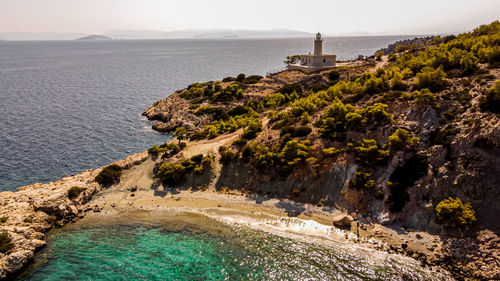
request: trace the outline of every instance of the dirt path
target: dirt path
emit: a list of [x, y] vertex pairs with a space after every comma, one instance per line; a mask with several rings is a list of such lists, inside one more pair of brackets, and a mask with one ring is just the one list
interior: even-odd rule
[[383, 55], [385, 56], [382, 56], [381, 60], [376, 62], [376, 65], [368, 70], [368, 72], [374, 72], [379, 68], [383, 68], [387, 66], [389, 61], [387, 56]]

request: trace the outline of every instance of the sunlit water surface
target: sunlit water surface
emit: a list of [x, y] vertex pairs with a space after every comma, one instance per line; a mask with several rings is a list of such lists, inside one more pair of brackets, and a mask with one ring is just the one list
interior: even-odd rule
[[36, 257], [34, 265], [21, 276], [19, 280], [436, 280], [431, 274], [421, 268], [412, 260], [372, 250], [364, 250], [343, 244], [310, 244], [239, 226], [229, 226], [204, 217], [184, 215], [170, 218], [168, 222], [161, 225], [131, 224], [127, 225], [97, 226], [89, 228], [76, 227], [54, 231], [49, 235], [47, 247]]

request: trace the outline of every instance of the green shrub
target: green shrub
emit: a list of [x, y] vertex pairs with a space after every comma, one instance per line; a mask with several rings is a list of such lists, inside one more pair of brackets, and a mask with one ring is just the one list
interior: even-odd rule
[[381, 103], [376, 103], [372, 105], [365, 108], [361, 111], [361, 114], [367, 119], [368, 123], [374, 124], [375, 123], [381, 124], [385, 124], [389, 123], [393, 121], [393, 117], [392, 116], [388, 111], [388, 105]]
[[213, 115], [213, 120], [220, 120], [220, 119], [224, 120], [228, 118], [228, 114], [225, 111], [223, 107], [213, 107], [209, 105], [208, 106], [204, 106], [199, 108], [198, 110], [194, 112], [194, 115], [198, 116], [207, 115]]
[[285, 95], [278, 92], [279, 93], [275, 93], [267, 95], [264, 100], [266, 107], [273, 107], [275, 108], [289, 101], [289, 99]]
[[459, 198], [454, 198], [450, 197], [447, 199], [445, 199], [438, 203], [435, 209], [437, 218], [439, 222], [445, 225], [455, 227], [467, 227], [476, 221], [475, 212], [471, 205], [468, 203], [464, 204]]
[[302, 141], [292, 140], [286, 143], [279, 155], [282, 163], [289, 166], [293, 166], [304, 160], [309, 157], [309, 152], [311, 149], [311, 145], [309, 140]]
[[420, 91], [416, 90], [418, 91], [413, 92], [412, 96], [414, 97], [415, 101], [418, 106], [426, 106], [424, 105], [430, 106], [434, 108], [439, 108], [439, 106], [437, 102], [437, 97], [426, 88], [425, 88]]
[[287, 94], [289, 95], [295, 92], [298, 94], [302, 94], [303, 91], [301, 86], [298, 84], [288, 84], [283, 86], [276, 92], [283, 94]]
[[[235, 117], [233, 116], [243, 115], [249, 112], [249, 109], [247, 107], [240, 105], [238, 105], [228, 111], [226, 115]], [[216, 118], [219, 119], [224, 119], [222, 118]]]
[[387, 183], [390, 193], [386, 202], [391, 212], [397, 212], [401, 211], [409, 200], [409, 195], [406, 188], [413, 186], [415, 182], [427, 173], [427, 169], [428, 163], [426, 155], [416, 154], [404, 163], [404, 165], [396, 168], [391, 175]]
[[224, 78], [223, 78], [222, 82], [232, 82], [236, 81], [236, 78], [232, 77], [226, 77]]
[[8, 217], [6, 216], [2, 216], [4, 217], [0, 217], [0, 223], [5, 223], [8, 219]]
[[81, 192], [82, 192], [87, 189], [86, 188], [75, 186], [74, 186], [70, 188], [67, 193], [69, 199], [73, 199], [79, 196]]
[[333, 70], [328, 73], [328, 79], [331, 81], [336, 81], [340, 79], [340, 74], [338, 70]]
[[286, 134], [290, 134], [291, 137], [300, 137], [307, 136], [312, 130], [310, 127], [306, 126], [296, 126], [298, 127], [292, 126], [286, 126], [282, 128], [280, 134], [281, 137], [285, 135]]
[[334, 147], [328, 147], [330, 148], [326, 148], [322, 150], [324, 155], [327, 157], [331, 157], [336, 155], [341, 152], [341, 150]]
[[165, 152], [165, 157], [169, 157], [174, 155], [181, 151], [182, 147], [183, 144], [186, 145], [184, 144], [186, 143], [181, 143], [178, 145], [174, 143], [165, 143], [161, 145], [156, 145], [147, 150], [149, 154], [155, 155], [161, 152]]
[[29, 224], [33, 223], [33, 219], [30, 217], [28, 217], [24, 219], [23, 222], [25, 223], [29, 223]]
[[195, 162], [188, 158], [185, 158], [181, 160], [181, 164], [184, 168], [185, 173], [186, 172], [190, 172], [194, 170], [193, 169], [197, 166]]
[[248, 140], [244, 138], [241, 137], [239, 138], [232, 142], [234, 143], [231, 144], [238, 146], [242, 146], [247, 144]]
[[106, 186], [110, 185], [114, 183], [119, 179], [122, 174], [122, 169], [119, 165], [115, 164], [114, 164], [107, 166], [101, 170], [101, 172], [96, 176], [95, 181], [104, 186]]
[[445, 79], [446, 75], [442, 68], [434, 69], [431, 67], [425, 67], [421, 72], [417, 73], [417, 78], [414, 85], [417, 90], [426, 88], [434, 92], [438, 92], [444, 89], [448, 85]]
[[395, 62], [397, 58], [397, 55], [393, 52], [391, 52], [388, 56], [390, 62]]
[[366, 171], [362, 170], [355, 172], [355, 177], [349, 181], [348, 186], [351, 188], [360, 189], [365, 188], [370, 189], [374, 187], [376, 182], [372, 179], [371, 174]]
[[372, 95], [373, 94], [384, 92], [388, 90], [390, 86], [386, 78], [378, 78], [370, 74], [369, 78], [363, 81], [363, 76], [368, 74], [366, 73], [360, 77], [360, 82], [365, 84], [364, 85], [364, 93]]
[[300, 61], [300, 55], [292, 55], [290, 56], [286, 56], [286, 60], [284, 61], [283, 62], [288, 65], [289, 64], [295, 64], [299, 59]]
[[237, 75], [236, 80], [238, 82], [242, 82], [245, 78], [245, 74], [241, 73], [242, 74]]
[[309, 113], [305, 112], [304, 112], [300, 118], [300, 123], [304, 125], [310, 123], [311, 121]]
[[395, 153], [396, 151], [410, 149], [414, 147], [419, 143], [420, 139], [417, 137], [412, 137], [410, 133], [406, 130], [401, 128], [398, 128], [388, 139], [388, 147], [391, 154]]
[[318, 84], [313, 84], [309, 89], [310, 91], [314, 93], [325, 90], [329, 88], [327, 85], [316, 83]]
[[378, 51], [377, 53], [376, 51], [375, 57], [377, 61], [380, 61], [381, 60], [383, 55], [384, 55], [384, 52], [382, 51]]
[[385, 164], [389, 155], [389, 151], [381, 149], [377, 143], [374, 139], [363, 139], [363, 141], [354, 143], [348, 143], [347, 145], [350, 150], [354, 152], [356, 162], [357, 162], [366, 167]]
[[170, 185], [177, 185], [183, 182], [186, 169], [183, 165], [174, 163], [164, 163], [159, 166], [157, 173], [158, 178], [164, 183]]
[[408, 87], [408, 86], [403, 80], [403, 76], [398, 72], [394, 72], [393, 78], [392, 78], [390, 86], [393, 91], [405, 91]]
[[351, 112], [346, 115], [346, 119], [345, 128], [348, 130], [360, 130], [366, 126], [366, 124], [367, 120], [360, 114], [357, 112]]
[[183, 140], [187, 138], [188, 134], [188, 130], [184, 127], [178, 127], [175, 129], [175, 133], [174, 131], [173, 136], [177, 138], [179, 143]]
[[490, 111], [494, 113], [500, 113], [500, 80], [495, 82], [490, 88], [485, 96], [481, 99], [480, 104], [481, 108], [484, 110]]
[[241, 151], [242, 160], [246, 162], [250, 161], [250, 160], [255, 154], [255, 150], [253, 145], [245, 145]]
[[200, 88], [196, 86], [191, 86], [193, 87], [188, 87], [188, 89], [182, 92], [179, 96], [182, 98], [190, 100], [201, 97], [202, 96], [204, 91]]
[[242, 133], [242, 138], [247, 139], [254, 139], [258, 134], [258, 133], [262, 131], [262, 123], [259, 118], [254, 120], [252, 120], [249, 124], [244, 130], [243, 135]]
[[200, 175], [204, 173], [205, 171], [206, 170], [202, 167], [198, 166], [196, 166], [193, 171], [194, 171], [195, 174]]
[[206, 157], [201, 161], [201, 165], [206, 168], [210, 167], [213, 161], [212, 157]]
[[13, 247], [14, 249], [14, 244], [10, 241], [12, 241], [12, 238], [6, 233], [1, 233], [0, 236], [0, 252], [4, 254], [8, 253]]
[[226, 164], [238, 158], [238, 154], [234, 152], [230, 149], [227, 149], [220, 153], [221, 157], [220, 158], [220, 162]]
[[198, 154], [193, 156], [189, 159], [192, 161], [197, 164], [201, 164], [201, 163], [204, 158], [203, 154]]
[[227, 85], [227, 86], [219, 91], [215, 92], [211, 97], [210, 99], [213, 101], [218, 102], [225, 102], [230, 101], [236, 98], [237, 99], [242, 98], [243, 94], [242, 90], [238, 84], [234, 83], [234, 84]]
[[259, 82], [263, 77], [259, 75], [253, 75], [249, 76], [245, 78], [244, 78], [242, 82], [246, 84], [254, 84]]

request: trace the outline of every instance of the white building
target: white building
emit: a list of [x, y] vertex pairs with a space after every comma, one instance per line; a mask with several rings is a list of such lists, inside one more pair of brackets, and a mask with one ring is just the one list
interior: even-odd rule
[[335, 67], [336, 63], [336, 55], [330, 54], [322, 54], [322, 45], [323, 41], [320, 33], [317, 33], [314, 43], [314, 54], [300, 55], [300, 62], [297, 64], [292, 64], [288, 65], [288, 69], [293, 70], [293, 69], [305, 71], [315, 71], [322, 70], [328, 68]]

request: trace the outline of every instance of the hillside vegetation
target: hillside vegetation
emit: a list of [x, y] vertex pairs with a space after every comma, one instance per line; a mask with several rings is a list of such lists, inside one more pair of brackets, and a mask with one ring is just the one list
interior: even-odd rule
[[[193, 142], [238, 133], [238, 138], [230, 145], [220, 147], [216, 155], [200, 155], [195, 159], [172, 157], [182, 149], [168, 145], [152, 148], [151, 153], [165, 153], [154, 172], [166, 185], [181, 186], [188, 174], [192, 177], [203, 177], [207, 181], [197, 181], [200, 186], [212, 184], [219, 188], [238, 189], [247, 192], [290, 199], [325, 206], [331, 206], [360, 214], [369, 222], [388, 224], [401, 223], [408, 227], [443, 233], [451, 237], [458, 233], [478, 238], [485, 229], [497, 234], [500, 229], [500, 189], [500, 128], [499, 124], [500, 100], [500, 23], [497, 21], [458, 36], [434, 37], [424, 43], [401, 46], [380, 59], [389, 60], [384, 68], [373, 69], [372, 63], [309, 74], [284, 85], [266, 77], [240, 75], [215, 82], [196, 83], [151, 106], [144, 114], [150, 119], [160, 121], [153, 126], [160, 131], [172, 131], [181, 126], [182, 136]], [[460, 243], [450, 243], [450, 260], [458, 261], [476, 278], [499, 277], [498, 265], [451, 253]], [[218, 161], [221, 167], [216, 177], [206, 176], [214, 166], [213, 161]], [[482, 257], [478, 249], [470, 255]], [[482, 244], [479, 238], [470, 243]], [[457, 277], [468, 275], [457, 271]]]

